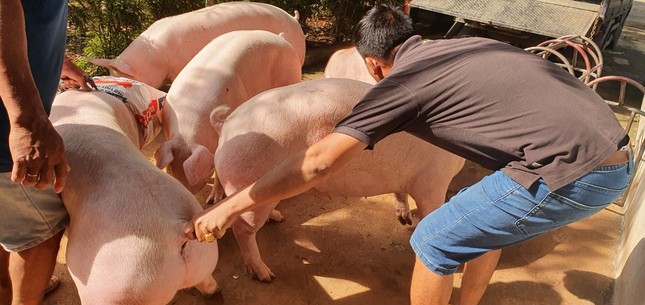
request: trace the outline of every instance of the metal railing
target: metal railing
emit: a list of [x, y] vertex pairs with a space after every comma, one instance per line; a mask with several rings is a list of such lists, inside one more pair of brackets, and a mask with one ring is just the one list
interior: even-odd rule
[[[630, 116], [625, 128], [626, 132], [629, 134], [636, 120], [636, 114], [645, 117], [645, 111], [625, 104], [626, 93], [628, 84], [632, 86], [643, 94], [643, 98], [641, 106], [645, 104], [645, 86], [632, 79], [622, 76], [601, 76], [604, 63], [600, 48], [590, 39], [586, 37], [578, 35], [571, 35], [545, 41], [536, 46], [527, 48], [525, 50], [536, 55], [552, 61], [555, 64], [561, 67], [590, 87], [596, 91], [600, 83], [615, 82], [620, 82], [617, 100], [604, 100], [610, 105], [621, 110], [629, 112]], [[636, 173], [641, 163], [645, 150], [645, 134], [639, 134], [630, 142], [635, 153], [634, 173]], [[633, 177], [627, 190], [616, 204], [623, 207], [633, 183]], [[558, 58], [553, 60], [552, 56]]]

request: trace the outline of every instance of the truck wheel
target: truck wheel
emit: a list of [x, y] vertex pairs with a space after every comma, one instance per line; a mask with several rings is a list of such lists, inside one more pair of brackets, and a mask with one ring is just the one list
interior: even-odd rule
[[621, 35], [622, 34], [622, 30], [626, 21], [628, 15], [631, 10], [631, 7], [627, 12], [622, 18], [620, 26], [613, 31], [612, 35], [612, 39], [608, 46], [609, 49], [614, 50], [618, 43]]

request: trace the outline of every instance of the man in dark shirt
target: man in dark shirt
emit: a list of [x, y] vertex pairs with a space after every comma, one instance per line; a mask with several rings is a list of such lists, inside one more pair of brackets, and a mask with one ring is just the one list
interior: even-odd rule
[[632, 175], [633, 159], [627, 146], [628, 138], [607, 104], [588, 87], [550, 62], [504, 43], [478, 38], [433, 41], [414, 36], [411, 21], [403, 12], [386, 5], [379, 5], [370, 10], [358, 25], [355, 40], [358, 51], [365, 60], [366, 67], [378, 82], [328, 136], [287, 160], [253, 184], [196, 217], [191, 228], [186, 228], [187, 235], [203, 240], [211, 234], [219, 238], [242, 212], [304, 192], [332, 174], [362, 149], [370, 149], [387, 135], [404, 131], [493, 170], [492, 174], [454, 196], [448, 202], [422, 219], [411, 238], [411, 245], [417, 256], [411, 287], [411, 304], [449, 304], [454, 273], [460, 264], [466, 264], [459, 297], [459, 305], [477, 304], [484, 292], [497, 263], [502, 248], [522, 242], [596, 213], [615, 200], [626, 188]]

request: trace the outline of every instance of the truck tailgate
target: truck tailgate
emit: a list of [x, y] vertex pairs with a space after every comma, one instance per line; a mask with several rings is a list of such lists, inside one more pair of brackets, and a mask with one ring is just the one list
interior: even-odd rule
[[477, 22], [551, 37], [559, 37], [567, 35], [587, 35], [598, 13], [600, 1], [550, 0], [413, 0], [409, 7], [422, 9]]

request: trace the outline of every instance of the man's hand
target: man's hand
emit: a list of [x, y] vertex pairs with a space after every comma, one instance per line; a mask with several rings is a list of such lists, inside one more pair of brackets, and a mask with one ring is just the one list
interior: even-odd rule
[[35, 115], [31, 120], [21, 120], [25, 124], [12, 124], [9, 136], [9, 147], [14, 161], [11, 177], [12, 181], [21, 183], [26, 186], [33, 185], [38, 189], [42, 189], [50, 184], [54, 184], [54, 189], [58, 194], [63, 190], [69, 168], [67, 164], [63, 141], [46, 116], [43, 114]]
[[96, 90], [96, 86], [91, 78], [88, 76], [66, 56], [62, 67], [61, 76], [61, 83], [58, 87], [62, 90], [65, 90], [73, 88], [76, 89], [80, 89], [86, 91], [91, 91], [93, 87]]
[[206, 241], [211, 242], [222, 237], [238, 216], [226, 212], [228, 205], [224, 204], [227, 199], [214, 206], [201, 212], [200, 214], [196, 215], [190, 223], [188, 223], [184, 229], [184, 233], [187, 238], [192, 240], [196, 239], [201, 242]]

